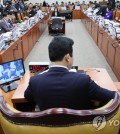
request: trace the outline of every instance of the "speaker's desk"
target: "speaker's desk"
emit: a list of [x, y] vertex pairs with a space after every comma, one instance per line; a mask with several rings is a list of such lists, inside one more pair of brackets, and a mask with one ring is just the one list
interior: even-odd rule
[[[112, 80], [106, 70], [107, 69], [99, 68], [91, 69], [85, 68], [83, 69], [87, 72], [85, 73], [88, 74], [91, 78], [93, 80], [99, 85], [102, 87], [106, 88], [113, 91], [117, 91], [117, 89], [114, 84]], [[22, 104], [26, 102], [27, 102], [24, 97], [24, 92], [26, 89], [27, 88], [30, 77], [34, 75], [35, 74], [33, 74], [28, 71], [27, 71], [25, 75], [20, 81], [20, 83], [13, 96], [12, 97], [12, 102], [14, 107], [15, 107], [21, 103]]]

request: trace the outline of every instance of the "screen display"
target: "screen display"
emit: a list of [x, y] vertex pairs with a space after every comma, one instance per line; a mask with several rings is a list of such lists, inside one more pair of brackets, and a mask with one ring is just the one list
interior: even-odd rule
[[23, 61], [22, 59], [18, 59], [16, 60], [3, 63], [0, 63], [0, 85], [1, 85], [12, 82], [13, 81], [17, 80], [23, 77], [25, 73], [25, 71]]
[[40, 72], [47, 70], [48, 69], [48, 65], [29, 65], [29, 68], [30, 72], [37, 72], [42, 71]]

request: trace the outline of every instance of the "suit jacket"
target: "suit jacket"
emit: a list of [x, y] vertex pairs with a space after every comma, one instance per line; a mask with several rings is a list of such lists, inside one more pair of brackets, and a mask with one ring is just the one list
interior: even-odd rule
[[99, 11], [95, 14], [103, 16], [106, 14], [107, 10], [107, 6], [105, 5], [101, 5]]
[[34, 9], [33, 9], [29, 12], [31, 18], [32, 17], [37, 13]]
[[1, 33], [4, 33], [9, 31], [13, 29], [12, 28], [8, 22], [6, 22], [4, 18], [3, 18], [0, 23], [1, 31]]
[[29, 85], [24, 94], [25, 98], [30, 101], [35, 103], [39, 106], [40, 110], [44, 110], [49, 108], [62, 107], [70, 108], [75, 109], [89, 109], [90, 107], [90, 102], [92, 99], [99, 100], [106, 102], [113, 98], [114, 98], [115, 91], [110, 91], [99, 86], [93, 81], [92, 81], [88, 75], [77, 72], [69, 72], [68, 69], [61, 67], [51, 67], [48, 72], [34, 76], [30, 78]]
[[22, 9], [20, 3], [17, 3], [16, 2], [15, 7], [17, 10], [17, 11], [21, 13], [22, 11]]

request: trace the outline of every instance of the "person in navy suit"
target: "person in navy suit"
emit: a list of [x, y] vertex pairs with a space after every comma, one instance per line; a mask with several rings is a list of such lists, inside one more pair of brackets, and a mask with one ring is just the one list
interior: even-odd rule
[[4, 33], [8, 32], [13, 29], [13, 27], [9, 22], [9, 17], [7, 12], [4, 12], [3, 14], [3, 18], [0, 23], [1, 31], [1, 33]]
[[39, 106], [40, 110], [46, 110], [44, 109], [63, 107], [61, 108], [81, 109], [90, 109], [91, 107], [91, 100], [98, 100], [107, 103], [110, 99], [114, 98], [115, 93], [114, 91], [110, 91], [101, 87], [94, 82], [89, 76], [84, 73], [74, 72], [69, 71], [73, 64], [73, 48], [72, 48], [74, 43], [72, 39], [65, 37], [54, 37], [54, 38], [48, 46], [49, 56], [51, 62], [50, 66], [48, 70], [40, 74], [34, 76], [30, 78], [28, 87], [27, 88], [24, 93], [24, 96], [27, 100], [36, 104]]

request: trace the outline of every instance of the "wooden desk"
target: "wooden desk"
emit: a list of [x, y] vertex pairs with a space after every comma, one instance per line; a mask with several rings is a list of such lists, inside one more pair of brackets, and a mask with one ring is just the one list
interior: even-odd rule
[[80, 19], [81, 17], [81, 10], [78, 10], [74, 9], [73, 12], [72, 19]]
[[91, 21], [92, 25], [92, 29], [90, 29], [88, 23], [87, 24], [88, 18], [90, 19], [89, 20], [92, 18], [87, 17], [86, 14], [82, 13], [84, 14], [84, 16], [81, 21], [82, 21], [82, 22], [92, 37], [93, 39], [96, 43], [99, 48], [105, 57], [115, 74], [119, 81], [120, 81], [120, 45], [119, 40], [115, 39], [111, 39], [113, 38], [108, 34], [110, 33], [107, 32], [97, 24], [97, 23], [92, 20]]
[[[49, 18], [48, 21], [48, 31], [50, 35], [53, 31], [51, 30], [52, 18]], [[63, 28], [62, 33], [65, 34], [65, 17], [61, 17], [63, 18], [59, 17], [61, 18], [63, 26]]]
[[[96, 69], [84, 69], [86, 72], [91, 78], [92, 79], [96, 81], [99, 86], [100, 84], [100, 86], [108, 89], [113, 91], [117, 91], [117, 89], [114, 84], [107, 72], [106, 69], [100, 68]], [[12, 102], [14, 107], [16, 108], [18, 103], [22, 103], [26, 102], [25, 98], [24, 97], [24, 92], [26, 89], [28, 85], [29, 79], [32, 75], [33, 76], [33, 74], [31, 74], [28, 70], [25, 75], [22, 80], [21, 80], [19, 85], [12, 98]]]
[[97, 24], [93, 21], [92, 22], [92, 32], [91, 30], [92, 35], [91, 33], [93, 39], [97, 45], [98, 43], [98, 31], [99, 25]]
[[44, 16], [44, 18], [40, 20], [27, 31], [22, 34], [21, 37], [20, 37], [14, 41], [12, 42], [11, 43], [9, 47], [7, 49], [0, 51], [0, 63], [9, 61], [21, 58], [23, 58], [23, 60], [25, 60], [29, 53], [31, 51], [35, 44], [38, 40], [40, 36], [46, 27], [47, 25], [48, 14], [47, 16]]

